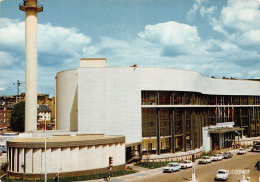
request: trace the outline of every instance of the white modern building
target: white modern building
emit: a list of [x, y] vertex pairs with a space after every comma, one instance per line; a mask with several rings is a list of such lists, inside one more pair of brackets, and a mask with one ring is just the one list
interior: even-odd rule
[[[234, 122], [235, 129], [224, 130], [222, 132], [210, 130], [212, 137], [218, 141], [223, 137], [223, 144], [211, 142], [211, 148], [221, 148], [231, 145], [230, 141], [234, 140], [237, 132], [248, 137], [260, 135], [259, 121], [260, 101], [260, 82], [247, 80], [224, 79], [208, 78], [203, 76], [198, 72], [174, 69], [154, 68], [124, 67], [106, 67], [106, 59], [101, 59], [81, 59], [80, 67], [78, 69], [59, 72], [56, 76], [56, 125], [58, 130], [76, 130], [80, 133], [86, 133], [90, 134], [103, 133], [106, 135], [124, 135], [126, 138], [127, 155], [134, 152], [154, 152], [158, 154], [170, 152], [185, 151], [203, 147], [202, 127], [206, 126], [215, 125], [221, 122]], [[240, 130], [236, 128], [245, 128]]]
[[[203, 77], [199, 72], [174, 69], [127, 67], [106, 67], [106, 59], [82, 59], [78, 69], [59, 72], [56, 76], [56, 130], [68, 134], [51, 134], [47, 142], [47, 158], [52, 159], [50, 166], [47, 170], [49, 176], [55, 175], [55, 169], [59, 169], [62, 177], [97, 173], [107, 170], [109, 156], [114, 157], [115, 165], [114, 170], [124, 169], [125, 162], [136, 156], [140, 157], [144, 154], [154, 154], [184, 152], [191, 150], [211, 150], [229, 147], [237, 142], [240, 136], [252, 137], [260, 135], [260, 82], [247, 80], [221, 79]], [[13, 140], [7, 143], [8, 150], [9, 174], [10, 178], [29, 179], [42, 178], [45, 172], [44, 163], [44, 139], [42, 134], [33, 133], [29, 136]], [[94, 164], [92, 159], [99, 159], [100, 161]]]

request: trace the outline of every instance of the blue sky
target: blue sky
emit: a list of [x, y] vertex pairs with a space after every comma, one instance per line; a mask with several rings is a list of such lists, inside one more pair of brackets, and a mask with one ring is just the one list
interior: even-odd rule
[[[197, 71], [207, 77], [214, 76], [220, 78], [224, 76], [244, 79], [249, 78], [260, 78], [260, 0], [144, 0], [38, 0], [44, 7], [44, 11], [38, 14], [38, 93], [45, 93], [55, 96], [55, 74], [60, 71], [71, 69], [76, 69], [79, 65], [80, 58], [107, 58], [108, 66], [129, 66], [136, 64], [140, 67], [150, 67], [173, 68]], [[16, 86], [12, 84], [19, 80], [24, 82], [25, 76], [24, 20], [25, 12], [19, 11], [19, 4], [23, 0], [0, 0], [0, 95], [11, 95], [16, 94]], [[25, 91], [23, 83], [20, 88], [21, 92]]]

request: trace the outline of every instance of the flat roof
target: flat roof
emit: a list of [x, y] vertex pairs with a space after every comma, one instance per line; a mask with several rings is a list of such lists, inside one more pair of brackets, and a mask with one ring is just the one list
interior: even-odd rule
[[[98, 145], [111, 144], [120, 143], [125, 142], [125, 137], [120, 135], [121, 136], [106, 136], [102, 134], [94, 135], [96, 134], [90, 135], [92, 134], [85, 134], [83, 135], [77, 135], [73, 136], [69, 135], [56, 135], [49, 137], [48, 136], [46, 140], [47, 144], [47, 148], [64, 147], [88, 146]], [[45, 146], [45, 138], [43, 137], [32, 137], [28, 138], [16, 138], [11, 140], [7, 142], [7, 147], [28, 148], [44, 148]]]
[[209, 133], [225, 133], [233, 131], [239, 131], [244, 130], [244, 128], [234, 127], [230, 128], [226, 127], [228, 128], [215, 128], [209, 129]]

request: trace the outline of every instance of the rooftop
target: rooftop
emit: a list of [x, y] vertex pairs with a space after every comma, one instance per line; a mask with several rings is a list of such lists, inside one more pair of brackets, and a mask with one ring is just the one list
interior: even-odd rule
[[[81, 134], [83, 135], [77, 134], [72, 134], [70, 135], [55, 135], [47, 137], [47, 147], [59, 147], [88, 146], [119, 143], [124, 142], [125, 142], [125, 137], [123, 136], [106, 136], [103, 134]], [[42, 135], [37, 137], [30, 137], [26, 138], [20, 137], [14, 139], [7, 142], [7, 146], [11, 147], [28, 148], [44, 148], [44, 145], [45, 139]]]

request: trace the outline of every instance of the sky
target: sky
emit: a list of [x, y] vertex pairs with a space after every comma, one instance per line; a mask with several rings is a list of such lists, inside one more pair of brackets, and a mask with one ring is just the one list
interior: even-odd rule
[[[229, 77], [241, 79], [260, 78], [260, 0], [72, 0], [38, 0], [38, 3], [43, 5], [44, 10], [38, 14], [38, 93], [48, 94], [55, 97], [55, 74], [60, 71], [79, 68], [81, 58], [106, 58], [108, 66], [117, 67], [126, 67], [136, 64], [140, 67], [173, 68], [196, 71], [207, 77], [213, 76], [218, 78]], [[25, 13], [19, 10], [19, 4], [23, 0], [0, 0], [0, 95], [14, 95], [18, 92], [15, 84], [19, 79], [23, 84], [25, 80]], [[21, 83], [20, 92], [25, 92], [25, 86]]]

